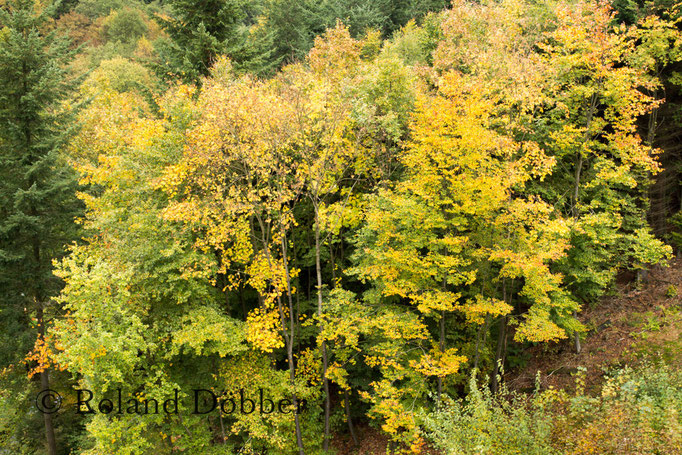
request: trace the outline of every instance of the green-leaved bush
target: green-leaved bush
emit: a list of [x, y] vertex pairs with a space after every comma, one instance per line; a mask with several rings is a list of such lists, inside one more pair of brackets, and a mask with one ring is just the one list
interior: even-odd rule
[[480, 387], [473, 375], [470, 381], [470, 392], [464, 400], [454, 400], [448, 397], [443, 397], [442, 406], [424, 419], [426, 435], [443, 454], [454, 455], [482, 454], [480, 455], [509, 454], [540, 455], [558, 453], [550, 446], [551, 426], [551, 418], [543, 412], [540, 402], [529, 400], [522, 394], [510, 393], [504, 388], [497, 394], [492, 394], [487, 387]]
[[437, 449], [448, 455], [484, 454], [488, 455], [523, 454], [663, 454], [682, 453], [682, 372], [668, 366], [647, 363], [636, 369], [625, 367], [609, 375], [597, 394], [585, 392], [583, 372], [577, 373], [575, 394], [553, 388], [527, 396], [503, 390], [495, 395], [471, 379], [469, 393], [464, 400], [455, 400], [445, 397], [440, 407], [424, 418], [425, 435]]

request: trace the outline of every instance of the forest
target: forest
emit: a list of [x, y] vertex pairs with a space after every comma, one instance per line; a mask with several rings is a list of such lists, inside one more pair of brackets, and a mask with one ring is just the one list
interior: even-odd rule
[[[682, 454], [682, 273], [682, 185], [682, 3], [667, 0], [0, 0], [0, 455], [429, 454]], [[562, 386], [549, 385], [562, 374]]]

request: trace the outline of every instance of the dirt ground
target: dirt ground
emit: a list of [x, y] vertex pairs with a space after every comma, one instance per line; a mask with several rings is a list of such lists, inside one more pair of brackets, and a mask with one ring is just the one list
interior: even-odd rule
[[682, 294], [682, 261], [673, 260], [668, 267], [656, 267], [649, 272], [645, 281], [638, 286], [633, 276], [621, 276], [616, 288], [616, 295], [605, 297], [598, 305], [583, 308], [578, 318], [590, 329], [581, 343], [581, 354], [576, 354], [572, 339], [548, 345], [540, 345], [529, 348], [530, 361], [520, 369], [509, 371], [505, 376], [506, 385], [512, 390], [527, 391], [535, 389], [536, 373], [540, 371], [540, 384], [542, 389], [549, 387], [573, 389], [575, 383], [574, 374], [579, 366], [586, 368], [586, 384], [588, 388], [595, 388], [602, 382], [605, 372], [611, 369], [635, 364], [646, 358], [653, 359], [663, 356], [668, 363], [678, 363], [677, 351], [682, 345], [682, 295], [674, 295], [678, 291]]

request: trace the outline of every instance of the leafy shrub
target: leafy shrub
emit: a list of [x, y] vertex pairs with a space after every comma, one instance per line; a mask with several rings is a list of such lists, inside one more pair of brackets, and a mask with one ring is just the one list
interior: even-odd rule
[[[607, 379], [601, 390], [601, 396], [593, 398], [586, 397], [581, 393], [569, 399], [558, 398], [559, 394], [555, 394], [558, 411], [554, 416], [553, 446], [567, 454], [590, 453], [631, 454], [636, 453], [682, 453], [682, 429], [680, 417], [682, 409], [682, 391], [678, 386], [682, 374], [665, 366], [646, 365], [637, 371], [627, 367], [616, 372]], [[589, 400], [589, 404], [580, 416], [575, 411], [575, 402]]]
[[651, 453], [656, 454], [682, 453], [682, 390], [679, 386], [682, 373], [664, 365], [646, 364], [637, 370], [626, 367], [613, 373], [602, 386], [600, 395], [592, 396], [585, 393], [582, 375], [578, 375], [575, 395], [570, 396], [566, 391], [550, 389], [526, 399], [519, 395], [503, 391], [498, 395], [493, 395], [485, 388], [479, 388], [472, 378], [471, 391], [465, 400], [445, 399], [441, 408], [424, 418], [425, 435], [445, 454], [474, 454], [499, 455], [516, 453], [531, 454], [570, 454], [603, 453], [618, 455]]
[[455, 400], [445, 397], [440, 408], [424, 419], [427, 438], [433, 441], [436, 447], [449, 455], [482, 454], [480, 455], [531, 454], [543, 455], [558, 453], [550, 447], [551, 420], [533, 400], [527, 400], [523, 395], [511, 394], [503, 390], [500, 394], [494, 395], [486, 388], [479, 388], [474, 377], [470, 381], [470, 392], [465, 400]]
[[674, 229], [670, 232], [669, 237], [670, 242], [674, 245], [677, 250], [682, 249], [682, 212], [679, 212], [672, 216], [669, 220]]
[[61, 16], [57, 22], [57, 25], [60, 33], [67, 34], [75, 45], [80, 45], [90, 41], [90, 45], [98, 44], [96, 37], [94, 37], [91, 30], [92, 22], [87, 16], [75, 12], [71, 12]]
[[90, 68], [97, 68], [104, 60], [110, 60], [122, 57], [125, 58], [129, 58], [133, 56], [137, 48], [136, 43], [108, 42], [106, 44], [96, 47], [91, 47], [87, 49], [86, 56]]
[[122, 57], [115, 57], [115, 58], [102, 61], [97, 69], [93, 71], [85, 83], [86, 88], [97, 85], [102, 86], [107, 85], [114, 90], [118, 92], [127, 92], [131, 91], [144, 92], [146, 88], [151, 84], [151, 77], [148, 70], [143, 66]]
[[145, 35], [148, 29], [145, 19], [142, 12], [136, 9], [127, 7], [120, 10], [112, 12], [104, 21], [102, 31], [108, 41], [115, 42], [120, 42], [124, 43], [135, 42], [141, 37]]
[[92, 19], [99, 17], [108, 15], [111, 11], [121, 9], [126, 4], [126, 0], [81, 0], [76, 7], [75, 11]]

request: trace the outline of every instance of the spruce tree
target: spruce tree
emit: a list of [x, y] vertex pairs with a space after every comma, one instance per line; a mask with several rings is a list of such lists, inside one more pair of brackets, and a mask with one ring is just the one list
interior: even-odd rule
[[[74, 219], [83, 211], [76, 195], [77, 179], [74, 171], [63, 158], [62, 151], [74, 127], [73, 110], [66, 106], [65, 101], [75, 82], [68, 74], [66, 66], [74, 54], [67, 39], [50, 32], [57, 4], [45, 7], [33, 0], [9, 0], [0, 7], [0, 322], [3, 327], [0, 370], [11, 364], [19, 366], [37, 339], [44, 338], [47, 324], [57, 308], [53, 298], [60, 291], [61, 281], [52, 274], [52, 260], [63, 256], [66, 245], [79, 237]], [[56, 444], [51, 414], [43, 414], [48, 455], [56, 455]], [[48, 370], [39, 366], [36, 370], [40, 375], [40, 389], [49, 388]]]
[[246, 3], [242, 0], [208, 0], [199, 2], [192, 0], [171, 0], [166, 3], [170, 6], [171, 18], [157, 16], [157, 21], [170, 37], [170, 41], [161, 41], [157, 48], [160, 60], [156, 70], [160, 77], [167, 80], [179, 79], [187, 83], [198, 83], [200, 78], [207, 75], [217, 56], [227, 55], [234, 60], [240, 60], [240, 53], [244, 51], [244, 38], [239, 29], [245, 19]]

